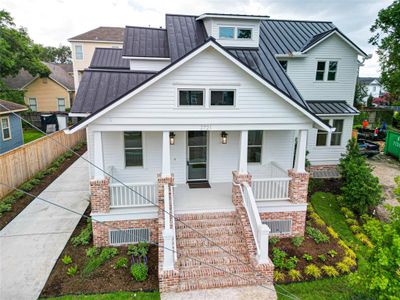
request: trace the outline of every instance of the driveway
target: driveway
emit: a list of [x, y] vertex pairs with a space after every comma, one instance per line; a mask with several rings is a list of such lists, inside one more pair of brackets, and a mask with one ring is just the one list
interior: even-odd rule
[[[77, 215], [37, 199], [34, 199], [16, 218], [0, 231], [0, 299], [18, 299], [22, 300], [38, 298], [57, 260], [81, 217]], [[89, 186], [88, 165], [84, 160], [79, 159], [73, 164], [41, 193], [40, 197], [76, 211], [83, 214], [89, 203]]]

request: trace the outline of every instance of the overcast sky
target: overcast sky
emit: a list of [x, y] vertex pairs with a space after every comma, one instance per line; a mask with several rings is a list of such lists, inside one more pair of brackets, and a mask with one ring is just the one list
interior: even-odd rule
[[271, 18], [284, 19], [316, 20], [331, 21], [343, 32], [367, 53], [373, 54], [373, 58], [365, 62], [365, 66], [360, 69], [360, 76], [379, 76], [379, 66], [374, 47], [368, 44], [368, 40], [371, 35], [369, 28], [376, 18], [378, 11], [391, 4], [392, 0], [239, 0], [209, 0], [203, 1], [193, 0], [40, 0], [2, 0], [0, 7], [10, 12], [17, 25], [26, 27], [32, 39], [38, 43], [55, 46], [62, 44], [68, 45], [67, 39], [76, 35], [100, 26], [118, 26], [133, 25], [159, 27], [165, 27], [165, 13], [193, 14], [197, 15], [206, 12], [253, 14], [269, 15]]

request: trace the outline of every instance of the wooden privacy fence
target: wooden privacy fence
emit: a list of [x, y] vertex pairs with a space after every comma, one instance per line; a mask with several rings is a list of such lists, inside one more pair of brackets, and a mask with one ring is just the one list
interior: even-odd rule
[[[72, 147], [82, 141], [85, 141], [86, 137], [85, 128], [73, 134], [65, 134], [64, 131], [59, 131], [52, 134], [33, 141], [16, 148], [10, 151], [0, 155], [0, 183], [4, 183], [11, 186], [18, 186], [33, 177], [37, 172], [42, 170], [49, 166], [51, 162], [67, 150], [63, 145], [67, 147]], [[0, 184], [0, 198], [1, 198], [13, 190], [12, 189]], [[61, 145], [56, 143], [54, 140], [58, 141]]]

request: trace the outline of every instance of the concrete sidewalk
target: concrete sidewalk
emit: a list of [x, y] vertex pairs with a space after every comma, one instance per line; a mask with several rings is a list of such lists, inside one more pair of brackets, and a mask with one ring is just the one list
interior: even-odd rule
[[[0, 299], [8, 300], [15, 299], [21, 300], [38, 298], [56, 261], [66, 244], [81, 217], [77, 215], [37, 199], [34, 199], [16, 218], [0, 231]], [[83, 159], [79, 159], [71, 166], [38, 196], [83, 214], [89, 203], [89, 184], [88, 165]]]

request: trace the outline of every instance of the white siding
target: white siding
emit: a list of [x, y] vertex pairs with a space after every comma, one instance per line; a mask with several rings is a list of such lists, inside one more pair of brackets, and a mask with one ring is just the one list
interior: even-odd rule
[[[308, 56], [303, 58], [294, 58], [288, 60], [288, 65], [287, 72], [289, 76], [302, 95], [305, 100], [346, 100], [348, 104], [353, 105], [354, 94], [358, 71], [357, 52], [335, 34], [314, 48], [307, 52]], [[338, 60], [338, 67], [335, 81], [315, 81], [316, 69], [318, 60]]]
[[131, 70], [140, 71], [159, 71], [164, 68], [168, 65], [170, 64], [170, 60], [164, 60], [138, 59], [131, 59], [130, 62], [130, 68]]
[[345, 117], [347, 118], [339, 117], [332, 117], [332, 119], [344, 119], [342, 139], [340, 146], [316, 146], [316, 142], [317, 130], [313, 129], [309, 130], [308, 135], [308, 150], [309, 152], [308, 159], [311, 163], [311, 165], [330, 165], [338, 163], [342, 153], [345, 153], [346, 149], [346, 145], [348, 141], [351, 137], [353, 121], [353, 117]]

